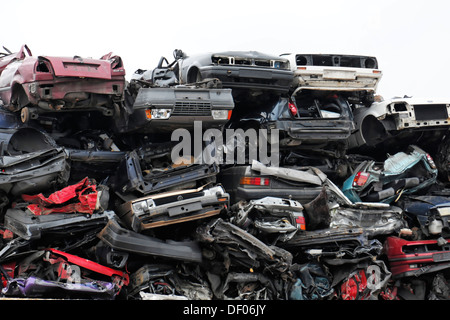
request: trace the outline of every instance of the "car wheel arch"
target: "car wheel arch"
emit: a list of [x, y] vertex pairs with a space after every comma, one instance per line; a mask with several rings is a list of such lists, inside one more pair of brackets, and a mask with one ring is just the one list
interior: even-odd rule
[[385, 137], [387, 133], [386, 129], [382, 122], [372, 115], [367, 115], [362, 121], [360, 127], [361, 136], [362, 136], [366, 144], [370, 146], [373, 146], [380, 142], [383, 137]]
[[193, 83], [198, 82], [202, 80], [200, 72], [200, 70], [197, 66], [193, 65], [195, 66], [190, 67], [187, 72], [186, 79], [187, 83]]
[[12, 85], [11, 90], [11, 97], [9, 107], [15, 111], [19, 110], [23, 107], [29, 104], [30, 101], [22, 84], [16, 82]]

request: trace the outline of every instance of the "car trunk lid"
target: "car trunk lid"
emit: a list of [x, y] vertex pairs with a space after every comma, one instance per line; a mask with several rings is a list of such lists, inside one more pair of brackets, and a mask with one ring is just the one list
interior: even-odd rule
[[73, 77], [86, 78], [107, 79], [111, 79], [111, 69], [110, 62], [106, 60], [92, 59], [83, 58], [76, 56], [72, 58], [68, 57], [49, 57], [45, 56], [47, 57], [42, 57], [50, 62], [52, 66], [56, 77]]

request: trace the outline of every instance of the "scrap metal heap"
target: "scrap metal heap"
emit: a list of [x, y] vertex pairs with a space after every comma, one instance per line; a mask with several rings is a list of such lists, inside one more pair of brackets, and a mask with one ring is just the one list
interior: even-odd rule
[[[374, 57], [298, 55], [292, 71], [284, 55], [273, 57], [255, 52], [231, 52], [212, 54], [212, 63], [188, 56], [179, 49], [174, 52], [175, 61], [166, 65], [163, 57], [155, 70], [138, 70], [129, 82], [125, 81], [122, 59], [109, 53], [100, 59], [34, 57], [25, 45], [18, 53], [5, 53], [0, 56], [0, 189], [0, 298], [112, 299], [129, 300], [185, 299], [194, 300], [443, 300], [449, 298], [450, 242], [450, 195], [446, 171], [447, 148], [446, 129], [439, 123], [443, 147], [428, 146], [421, 140], [398, 139], [395, 152], [391, 153], [365, 145], [348, 150], [348, 140], [357, 128], [352, 121], [352, 111], [370, 108], [381, 73]], [[177, 147], [170, 135], [178, 128], [195, 134], [194, 121], [203, 121], [202, 135], [206, 129], [278, 129], [282, 131], [278, 166], [248, 158], [245, 164], [198, 161], [194, 156], [174, 159], [173, 152]], [[366, 68], [363, 81], [356, 83], [352, 68]], [[311, 63], [321, 60], [308, 74]], [[208, 151], [207, 142], [199, 147]], [[317, 65], [328, 68], [324, 73]], [[35, 75], [27, 80], [27, 72]]]

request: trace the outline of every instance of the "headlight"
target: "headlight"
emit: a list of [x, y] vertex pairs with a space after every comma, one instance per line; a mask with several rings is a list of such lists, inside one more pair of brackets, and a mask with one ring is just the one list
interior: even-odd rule
[[150, 109], [152, 110], [147, 110], [146, 114], [148, 119], [166, 119], [170, 118], [172, 109]]
[[153, 199], [145, 199], [147, 200], [138, 201], [133, 203], [132, 205], [134, 213], [138, 215], [149, 212], [150, 209], [155, 207], [155, 203], [154, 203]]
[[225, 120], [229, 119], [229, 114], [231, 117], [231, 110], [212, 110], [212, 115], [215, 120]]
[[441, 216], [450, 216], [450, 207], [441, 207], [437, 209], [437, 210]]

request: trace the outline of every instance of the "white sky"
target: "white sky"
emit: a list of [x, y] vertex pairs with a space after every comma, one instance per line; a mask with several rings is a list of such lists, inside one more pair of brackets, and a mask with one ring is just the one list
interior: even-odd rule
[[442, 0], [334, 0], [278, 0], [274, 1], [238, 0], [170, 0], [162, 1], [146, 0], [80, 0], [74, 1], [40, 0], [17, 0], [2, 2], [0, 22], [2, 26], [0, 45], [16, 52], [22, 44], [27, 44], [34, 55], [51, 55], [92, 57], [97, 58], [111, 51], [123, 58], [127, 72], [127, 79], [138, 68], [153, 69], [162, 55], [172, 62], [172, 52], [176, 47], [188, 53], [195, 53], [230, 50], [253, 50], [277, 55], [283, 53], [339, 53], [373, 55], [377, 57], [383, 76], [377, 92], [385, 97], [408, 95], [432, 99], [443, 98], [450, 99], [450, 2]]

